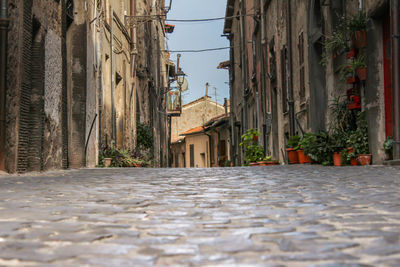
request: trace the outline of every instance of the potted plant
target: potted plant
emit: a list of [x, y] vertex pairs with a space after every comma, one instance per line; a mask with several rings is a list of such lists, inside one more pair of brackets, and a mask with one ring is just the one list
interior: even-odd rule
[[366, 35], [367, 17], [365, 12], [363, 11], [359, 11], [358, 13], [351, 17], [351, 18], [347, 23], [349, 31], [351, 32], [353, 36], [352, 35], [353, 45], [357, 48], [362, 48], [366, 46]]
[[[257, 140], [260, 133], [257, 129], [248, 129], [246, 133], [242, 135], [241, 140], [240, 146], [244, 147], [245, 151], [245, 157], [246, 163], [251, 165], [252, 166], [258, 166], [258, 161], [264, 158], [264, 150], [263, 146], [259, 145]], [[258, 136], [255, 139], [254, 136]]]
[[346, 148], [348, 137], [345, 131], [339, 131], [334, 133], [333, 133], [331, 138], [333, 153], [333, 160], [334, 166], [341, 166], [346, 163], [341, 159], [347, 154], [347, 150]]
[[369, 152], [368, 133], [367, 123], [365, 118], [365, 114], [362, 112], [360, 112], [357, 122], [357, 130], [353, 131], [350, 135], [348, 141], [348, 145], [353, 147], [355, 155], [358, 155], [357, 159], [360, 165], [370, 165], [372, 156]]
[[279, 163], [279, 161], [275, 160], [273, 160], [272, 156], [266, 156], [265, 158], [258, 162], [259, 166], [263, 166], [278, 165]]
[[389, 136], [385, 141], [383, 145], [384, 150], [386, 155], [386, 159], [388, 160], [392, 160], [393, 158], [393, 137]]
[[297, 151], [299, 148], [299, 144], [300, 138], [298, 135], [294, 135], [289, 138], [286, 150], [287, 152], [289, 164], [299, 164]]
[[353, 69], [354, 70], [355, 70], [359, 79], [363, 81], [366, 80], [367, 72], [366, 64], [364, 55], [360, 54], [359, 56], [355, 58], [351, 64]]
[[299, 148], [297, 151], [298, 155], [298, 159], [300, 164], [311, 163], [311, 159], [305, 152], [304, 148], [309, 147], [313, 141], [314, 139], [312, 134], [308, 133], [305, 133], [300, 139], [299, 144]]
[[102, 150], [101, 155], [100, 162], [101, 160], [105, 168], [106, 167], [111, 167], [112, 163], [114, 157], [115, 159], [116, 151], [116, 150], [108, 146], [104, 146]]
[[321, 164], [325, 166], [332, 164], [332, 156], [331, 158], [332, 153], [331, 138], [327, 132], [321, 132], [319, 133], [309, 133], [305, 134], [306, 138], [310, 140], [307, 143], [307, 145], [303, 144], [303, 148], [306, 155], [307, 155], [316, 163]]

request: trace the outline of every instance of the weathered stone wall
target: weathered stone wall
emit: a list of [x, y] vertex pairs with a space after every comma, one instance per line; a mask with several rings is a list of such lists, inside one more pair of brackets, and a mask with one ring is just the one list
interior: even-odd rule
[[[60, 168], [62, 157], [62, 143], [59, 137], [61, 133], [60, 123], [61, 113], [60, 103], [62, 83], [61, 38], [61, 4], [55, 1], [46, 0], [42, 1], [33, 1], [30, 7], [28, 1], [9, 1], [10, 22], [8, 60], [9, 66], [8, 70], [7, 117], [7, 150], [8, 154], [6, 162], [8, 171], [13, 172], [18, 171], [26, 171], [33, 163], [29, 162], [30, 158], [42, 158], [34, 163], [40, 166], [32, 166], [34, 170]], [[32, 60], [39, 60], [32, 57], [32, 48], [26, 47], [27, 44], [24, 40], [37, 38], [34, 34], [40, 35], [37, 40], [44, 42], [44, 50], [42, 54], [44, 65], [44, 73], [43, 78], [44, 90], [43, 95], [31, 96], [42, 98], [44, 103], [44, 121], [40, 121], [40, 113], [38, 123], [45, 123], [42, 137], [41, 132], [35, 133], [35, 138], [43, 139], [43, 150], [31, 149], [29, 139], [31, 129], [27, 128], [28, 123], [33, 115], [29, 113], [30, 93], [33, 76], [29, 70], [32, 66]], [[38, 155], [29, 155], [37, 151]], [[24, 97], [20, 98], [23, 89]], [[22, 132], [25, 138], [19, 137]], [[25, 82], [22, 86], [22, 78]], [[37, 144], [40, 146], [40, 139]], [[24, 27], [24, 23], [29, 26]]]
[[7, 88], [6, 109], [7, 113], [6, 146], [6, 169], [10, 172], [16, 172], [17, 166], [17, 154], [19, 135], [18, 136], [19, 128], [19, 109], [20, 89], [22, 81], [22, 55], [23, 29], [22, 31], [23, 23], [22, 19], [23, 13], [23, 0], [9, 0], [9, 9], [8, 11], [10, 20], [8, 36], [8, 55], [7, 62], [8, 66], [7, 71]]
[[62, 111], [61, 103], [62, 95], [62, 66], [61, 43], [61, 37], [51, 30], [48, 30], [45, 40], [45, 81], [44, 104], [45, 120], [44, 139], [43, 141], [45, 145], [43, 152], [43, 165], [45, 170], [62, 168], [62, 127], [61, 123]]

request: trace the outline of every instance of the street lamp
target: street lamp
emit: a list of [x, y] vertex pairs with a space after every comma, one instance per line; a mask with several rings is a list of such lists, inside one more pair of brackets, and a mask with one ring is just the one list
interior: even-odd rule
[[177, 83], [179, 87], [180, 92], [182, 88], [182, 86], [185, 80], [185, 76], [186, 76], [184, 72], [180, 69], [179, 68], [177, 75], [176, 73], [177, 79]]

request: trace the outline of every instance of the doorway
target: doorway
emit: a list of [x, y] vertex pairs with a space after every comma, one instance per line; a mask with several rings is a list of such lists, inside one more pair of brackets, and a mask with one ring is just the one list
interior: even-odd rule
[[386, 137], [393, 136], [393, 112], [392, 93], [393, 95], [392, 88], [392, 84], [391, 61], [391, 38], [390, 31], [391, 29], [390, 16], [386, 16], [383, 22], [383, 47], [384, 79], [384, 89], [385, 111], [385, 131]]

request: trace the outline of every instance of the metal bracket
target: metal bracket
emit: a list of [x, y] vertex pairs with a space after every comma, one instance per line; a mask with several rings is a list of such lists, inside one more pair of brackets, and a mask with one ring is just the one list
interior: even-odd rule
[[151, 22], [155, 20], [157, 20], [161, 17], [158, 15], [139, 16], [129, 16], [125, 15], [125, 26], [128, 28], [134, 28], [141, 24], [148, 22]]

